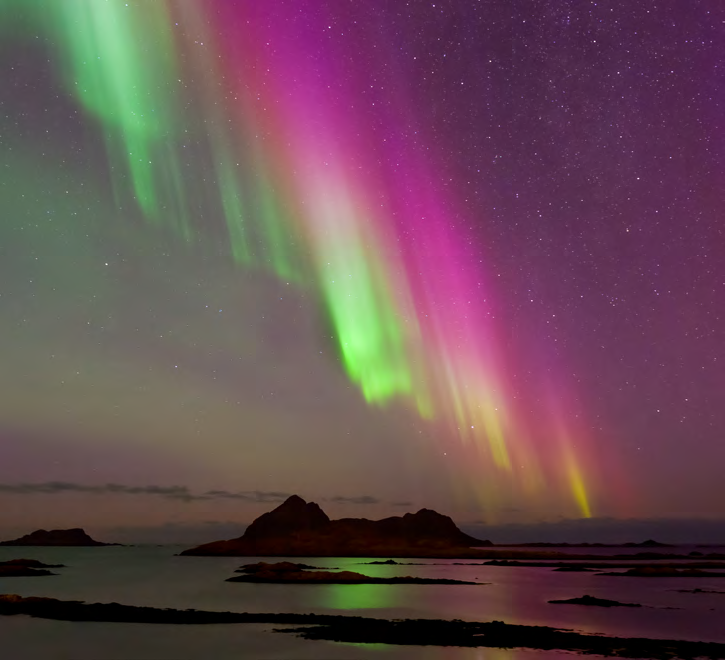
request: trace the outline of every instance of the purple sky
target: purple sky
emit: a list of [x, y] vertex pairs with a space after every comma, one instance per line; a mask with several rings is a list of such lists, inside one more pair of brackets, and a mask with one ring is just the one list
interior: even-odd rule
[[[370, 406], [340, 364], [318, 289], [290, 284], [275, 272], [241, 268], [222, 250], [221, 219], [202, 206], [217, 177], [201, 138], [208, 130], [201, 113], [189, 112], [188, 158], [179, 164], [181, 187], [190, 190], [187, 210], [203, 239], [191, 246], [164, 228], [147, 224], [139, 208], [119, 193], [118, 166], [97, 119], [69, 92], [57, 35], [21, 3], [0, 0], [0, 442], [0, 539], [42, 528], [84, 527], [103, 540], [209, 540], [245, 524], [292, 493], [319, 502], [331, 517], [396, 515], [424, 507], [437, 509], [493, 541], [525, 540], [526, 528], [536, 537], [592, 535], [591, 541], [661, 530], [667, 540], [725, 541], [715, 521], [725, 519], [725, 258], [725, 109], [725, 7], [713, 0], [646, 2], [557, 0], [355, 4], [280, 0], [272, 23], [250, 27], [254, 35], [334, 24], [319, 46], [319, 80], [345, 89], [350, 98], [375, 104], [363, 126], [335, 107], [372, 153], [393, 153], [375, 145], [392, 126], [391, 141], [407, 139], [441, 175], [440, 188], [455, 204], [455, 225], [469, 238], [460, 254], [485, 265], [499, 336], [490, 351], [509, 365], [505, 378], [522, 397], [515, 410], [537, 410], [549, 396], [541, 383], [566, 381], [567, 413], [586, 440], [572, 442], [585, 464], [594, 521], [577, 521], [577, 511], [512, 490], [491, 510], [460, 492], [469, 475], [439, 440], [440, 430], [398, 399]], [[205, 30], [216, 45], [235, 37], [235, 25], [220, 26], [219, 17], [236, 12], [226, 0], [210, 0]], [[283, 76], [268, 69], [271, 100], [284, 104]], [[270, 130], [274, 107], [240, 110]], [[203, 57], [185, 81], [187, 92], [204, 78]], [[485, 532], [495, 521], [500, 538]], [[482, 470], [481, 483], [495, 479]]]

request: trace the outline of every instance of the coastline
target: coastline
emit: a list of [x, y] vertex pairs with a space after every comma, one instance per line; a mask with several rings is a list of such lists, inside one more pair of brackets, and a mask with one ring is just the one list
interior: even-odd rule
[[0, 615], [11, 616], [20, 615], [66, 621], [109, 622], [190, 625], [262, 623], [280, 625], [303, 625], [295, 628], [273, 629], [276, 633], [295, 634], [305, 639], [362, 644], [379, 644], [417, 646], [448, 646], [553, 650], [631, 658], [654, 657], [675, 657], [684, 659], [707, 658], [718, 660], [725, 658], [725, 643], [703, 642], [663, 639], [627, 638], [585, 634], [561, 628], [508, 624], [502, 621], [466, 622], [458, 620], [420, 619], [391, 620], [352, 616], [284, 613], [243, 613], [164, 609], [132, 606], [115, 603], [86, 603], [48, 598], [25, 598], [10, 594], [0, 595]]

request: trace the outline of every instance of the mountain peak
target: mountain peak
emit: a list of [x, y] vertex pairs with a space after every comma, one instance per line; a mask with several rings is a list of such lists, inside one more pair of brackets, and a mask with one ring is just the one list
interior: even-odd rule
[[286, 499], [278, 508], [287, 507], [297, 507], [307, 505], [307, 503], [304, 499], [297, 495], [293, 494]]
[[280, 537], [292, 532], [297, 532], [317, 530], [326, 526], [330, 523], [330, 519], [315, 502], [308, 502], [296, 495], [292, 495], [275, 509], [257, 518], [247, 529], [242, 538], [250, 540], [265, 537]]

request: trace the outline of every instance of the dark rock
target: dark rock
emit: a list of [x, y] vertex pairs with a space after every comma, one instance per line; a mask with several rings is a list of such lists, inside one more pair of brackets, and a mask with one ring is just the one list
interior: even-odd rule
[[246, 564], [242, 566], [234, 572], [246, 573], [273, 572], [277, 573], [292, 572], [296, 572], [307, 569], [316, 569], [320, 568], [300, 563], [284, 562], [271, 563], [263, 562], [258, 562], [253, 564]]
[[317, 532], [329, 526], [330, 520], [317, 504], [312, 502], [308, 503], [296, 495], [292, 495], [287, 500], [274, 510], [262, 515], [251, 523], [244, 533], [244, 538], [251, 542], [264, 539], [275, 538], [289, 534], [298, 534], [303, 535]]
[[20, 558], [0, 562], [0, 577], [30, 577], [56, 575], [58, 574], [44, 569], [61, 567], [64, 565], [49, 565], [33, 559]]
[[0, 542], [0, 546], [100, 546], [115, 545], [96, 541], [86, 534], [84, 530], [79, 528], [62, 530], [38, 530], [17, 539], [8, 541]]
[[669, 566], [644, 566], [630, 569], [624, 572], [616, 572], [598, 573], [599, 576], [626, 577], [661, 578], [676, 578], [680, 577], [687, 578], [697, 577], [720, 578], [725, 578], [725, 572], [718, 573], [718, 572], [689, 568], [676, 568]]
[[276, 629], [280, 633], [300, 635], [306, 639], [332, 641], [358, 644], [373, 643], [418, 646], [422, 645], [431, 646], [483, 647], [505, 649], [528, 649], [569, 651], [579, 654], [634, 658], [679, 658], [691, 660], [697, 658], [725, 659], [725, 644], [674, 640], [616, 637], [586, 634], [542, 626], [510, 625], [500, 621], [484, 622], [451, 621], [427, 619], [389, 620], [362, 618], [340, 617], [327, 623], [299, 628]]
[[620, 554], [612, 555], [609, 559], [636, 560], [642, 561], [645, 560], [662, 560], [671, 559], [688, 558], [690, 555], [680, 555], [673, 553], [642, 552], [641, 552], [637, 553], [629, 554]]
[[[725, 563], [717, 561], [696, 561], [671, 563], [643, 564], [643, 560], [628, 561], [608, 559], [604, 561], [595, 561], [581, 560], [564, 562], [556, 561], [527, 561], [502, 559], [487, 561], [482, 565], [512, 567], [542, 567], [566, 570], [603, 569], [635, 568], [640, 569], [650, 568], [655, 570], [674, 569], [725, 569]], [[466, 565], [476, 565], [474, 564], [462, 564]]]
[[247, 574], [226, 579], [230, 582], [274, 583], [289, 584], [453, 584], [476, 585], [481, 583], [444, 579], [428, 579], [409, 576], [385, 578], [372, 577], [350, 571], [339, 571], [335, 572], [320, 570], [307, 570], [299, 568], [300, 565], [289, 562], [270, 563], [260, 562], [246, 565], [239, 571]]
[[603, 607], [641, 607], [641, 604], [627, 603], [623, 603], [618, 601], [598, 598], [587, 595], [581, 597], [564, 600], [550, 600], [549, 603], [554, 604], [568, 604]]
[[6, 566], [10, 566], [32, 568], [54, 568], [65, 567], [61, 564], [54, 565], [46, 564], [37, 560], [21, 558], [12, 560], [0, 561], [0, 567]]
[[270, 568], [260, 570], [246, 575], [229, 578], [225, 581], [232, 582], [275, 583], [287, 584], [298, 583], [333, 584], [358, 584], [367, 582], [367, 577], [361, 574], [349, 571], [332, 572], [326, 571], [312, 571], [298, 570], [294, 571], [284, 570], [274, 570], [274, 565], [270, 565]]
[[460, 531], [449, 517], [427, 509], [377, 521], [349, 518], [330, 520], [317, 504], [307, 502], [294, 494], [273, 511], [263, 514], [248, 527], [243, 536], [235, 539], [210, 543], [184, 551], [181, 555], [250, 556], [280, 556], [425, 557], [456, 556], [474, 546], [493, 545], [487, 541], [480, 541]]
[[670, 544], [661, 543], [653, 540], [648, 540], [638, 543], [633, 542], [619, 543], [600, 543], [580, 542], [576, 543], [564, 542], [536, 542], [512, 544], [500, 544], [501, 547], [532, 547], [536, 548], [555, 547], [570, 548], [568, 547], [599, 548], [636, 547], [674, 547]]
[[698, 658], [725, 659], [725, 644], [662, 639], [624, 638], [585, 634], [542, 626], [510, 625], [500, 621], [482, 622], [453, 621], [430, 619], [389, 620], [347, 616], [283, 613], [243, 613], [164, 609], [130, 606], [113, 603], [87, 604], [81, 601], [62, 601], [50, 598], [25, 598], [15, 595], [0, 595], [0, 615], [24, 614], [29, 616], [56, 620], [164, 624], [187, 624], [258, 623], [305, 626], [300, 628], [278, 629], [274, 632], [299, 635], [304, 638], [352, 643], [377, 643], [418, 646], [422, 645], [501, 648], [519, 648], [574, 651], [579, 653], [636, 658]]
[[622, 545], [625, 547], [674, 547], [670, 544], [661, 543], [651, 539], [645, 541], [640, 543], [626, 543]]
[[37, 569], [19, 565], [0, 565], [0, 578], [11, 577], [31, 577], [55, 575], [56, 574], [44, 569]]

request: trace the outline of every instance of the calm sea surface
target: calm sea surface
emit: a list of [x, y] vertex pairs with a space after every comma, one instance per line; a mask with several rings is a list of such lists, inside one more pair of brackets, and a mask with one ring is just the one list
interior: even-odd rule
[[[418, 566], [363, 566], [364, 559], [290, 559], [322, 567], [342, 568], [378, 576], [408, 575], [487, 582], [484, 586], [426, 585], [288, 585], [225, 583], [240, 564], [254, 562], [255, 558], [174, 557], [183, 548], [174, 546], [140, 546], [89, 548], [0, 548], [0, 560], [24, 557], [65, 565], [55, 577], [0, 578], [0, 593], [147, 606], [228, 611], [350, 614], [383, 618], [440, 618], [545, 625], [613, 635], [725, 642], [725, 594], [681, 593], [677, 590], [700, 588], [725, 591], [725, 578], [615, 578], [586, 573], [564, 573], [545, 568], [514, 568], [487, 566], [457, 566], [446, 560], [402, 560], [426, 563]], [[239, 624], [199, 626], [179, 626], [49, 621], [18, 616], [0, 618], [0, 649], [7, 660], [215, 660], [274, 659], [297, 660], [419, 659], [424, 660], [540, 660], [573, 657], [563, 652], [341, 644], [303, 640], [295, 636], [271, 632], [273, 625]], [[586, 595], [646, 605], [642, 608], [601, 608], [548, 604], [549, 600]], [[602, 555], [629, 552], [622, 549], [598, 549]], [[669, 548], [662, 551], [687, 553], [694, 548]], [[724, 548], [696, 548], [703, 552], [722, 552]], [[586, 552], [590, 550], [570, 548], [568, 552]]]

